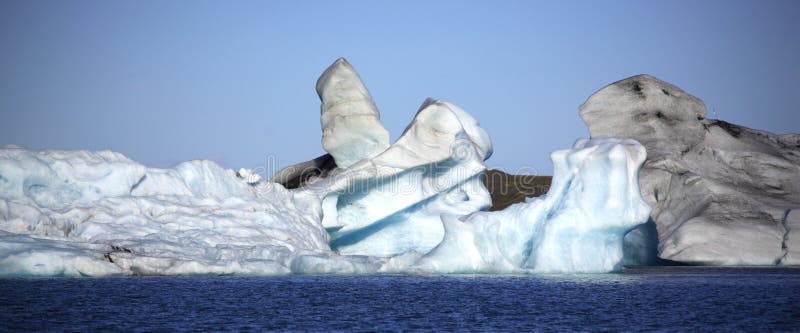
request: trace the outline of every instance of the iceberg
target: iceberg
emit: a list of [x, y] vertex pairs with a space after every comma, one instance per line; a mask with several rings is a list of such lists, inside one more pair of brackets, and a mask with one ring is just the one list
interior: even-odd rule
[[[485, 190], [475, 175], [435, 194], [429, 199], [391, 214], [384, 229], [371, 233], [358, 224], [345, 224], [354, 235], [348, 246], [338, 245], [362, 255], [347, 255], [331, 250], [336, 238], [325, 231], [323, 203], [311, 189], [286, 190], [279, 184], [268, 182], [249, 183], [242, 175], [248, 172], [226, 170], [209, 161], [188, 161], [170, 169], [149, 169], [114, 152], [0, 149], [0, 276], [90, 276], [125, 275], [355, 273], [508, 273], [531, 272], [606, 272], [621, 268], [623, 234], [647, 220], [650, 210], [639, 194], [637, 175], [646, 151], [634, 140], [594, 139], [578, 141], [573, 148], [552, 153], [555, 168], [554, 183], [547, 195], [494, 212], [478, 211], [465, 216], [458, 213], [486, 203]], [[408, 195], [415, 197], [421, 183], [410, 176], [400, 176], [397, 181], [412, 186]], [[336, 221], [359, 222], [357, 214], [350, 219]], [[368, 190], [361, 195], [381, 197]], [[344, 192], [333, 192], [340, 200]]]
[[[465, 216], [458, 213], [486, 204], [485, 190], [474, 174], [437, 193], [431, 198], [392, 213], [382, 230], [370, 231], [357, 224], [345, 224], [352, 231], [351, 242], [337, 247], [362, 255], [345, 255], [332, 250], [328, 242], [336, 248], [335, 233], [330, 237], [323, 224], [324, 206], [317, 195], [308, 189], [286, 190], [279, 184], [269, 182], [249, 183], [241, 171], [226, 170], [209, 161], [188, 161], [170, 169], [149, 169], [114, 152], [0, 149], [0, 276], [85, 276], [130, 275], [344, 273], [508, 273], [531, 272], [607, 272], [621, 268], [623, 234], [647, 220], [650, 210], [639, 194], [637, 175], [646, 151], [634, 140], [596, 139], [578, 141], [573, 148], [552, 153], [555, 166], [554, 183], [547, 195], [494, 212], [478, 211]], [[396, 181], [410, 187], [409, 197], [417, 198], [421, 179], [403, 174]], [[355, 215], [348, 222], [359, 222], [355, 207], [341, 210]], [[334, 191], [337, 200], [350, 195]], [[367, 190], [360, 195], [382, 197]], [[421, 174], [432, 171], [426, 166]]]
[[800, 230], [796, 212], [800, 204], [800, 135], [780, 135], [748, 128], [719, 120], [706, 118], [706, 107], [701, 100], [673, 85], [648, 75], [638, 75], [611, 84], [592, 94], [580, 108], [580, 114], [593, 138], [610, 136], [635, 139], [646, 147], [648, 155], [640, 176], [642, 196], [653, 208], [651, 217], [657, 237], [642, 238], [640, 233], [632, 233], [642, 251], [650, 247], [660, 258], [684, 263], [714, 265], [799, 265], [797, 235]]
[[[491, 198], [482, 180], [493, 147], [489, 136], [474, 117], [452, 103], [427, 98], [401, 136], [391, 146], [371, 97], [352, 66], [340, 58], [322, 75], [316, 87], [322, 101], [323, 146], [329, 154], [281, 170], [266, 182], [249, 169], [229, 170], [207, 160], [188, 161], [167, 169], [149, 168], [112, 151], [32, 151], [13, 146], [0, 149], [0, 276], [96, 276], [119, 275], [249, 274], [476, 273], [605, 272], [619, 270], [625, 258], [624, 234], [647, 221], [652, 211], [640, 194], [638, 173], [648, 154], [636, 140], [607, 138], [580, 139], [571, 149], [555, 151], [551, 155], [556, 171], [548, 194], [489, 213]], [[797, 214], [786, 214], [787, 225], [797, 225]], [[788, 245], [798, 242], [793, 233], [785, 238]], [[793, 251], [787, 258], [798, 258]]]

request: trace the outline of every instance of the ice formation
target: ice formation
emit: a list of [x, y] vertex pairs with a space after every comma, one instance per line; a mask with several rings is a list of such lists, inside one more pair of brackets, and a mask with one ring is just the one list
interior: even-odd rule
[[50, 150], [37, 152], [13, 148], [0, 150], [0, 275], [67, 276], [123, 274], [277, 274], [291, 272], [292, 262], [303, 255], [332, 256], [327, 244], [329, 236], [319, 224], [319, 202], [315, 197], [301, 193], [292, 193], [273, 183], [251, 185], [231, 170], [226, 170], [209, 161], [189, 161], [170, 169], [146, 168], [115, 152], [60, 151]]
[[586, 140], [577, 141], [572, 150], [557, 150], [550, 155], [554, 165], [553, 183], [547, 195], [494, 212], [479, 212], [463, 217], [452, 215], [444, 216], [445, 240], [417, 263], [423, 270], [466, 273], [481, 272], [606, 272], [621, 268], [623, 253], [623, 237], [631, 229], [647, 221], [651, 209], [639, 194], [638, 171], [647, 156], [643, 146], [632, 140], [602, 139]]
[[324, 72], [317, 82], [316, 89], [322, 103], [321, 108], [322, 142], [324, 149], [330, 153], [339, 167], [345, 168], [363, 159], [373, 157], [387, 148], [389, 144], [389, 134], [380, 121], [379, 112], [370, 94], [353, 68], [344, 58], [339, 58]]
[[[596, 92], [580, 107], [580, 114], [593, 137], [610, 136], [632, 138], [642, 143], [647, 149], [648, 157], [640, 176], [642, 196], [653, 207], [652, 218], [657, 229], [657, 243], [651, 241], [649, 246], [656, 247], [661, 258], [682, 262], [704, 264], [748, 265], [799, 264], [800, 219], [797, 210], [800, 205], [800, 135], [777, 135], [732, 124], [720, 120], [706, 119], [705, 103], [675, 86], [646, 75], [639, 75], [616, 82]], [[643, 232], [639, 230], [631, 234], [643, 240]]]
[[423, 104], [414, 119], [396, 143], [374, 158], [362, 161], [306, 188], [322, 197], [323, 217], [322, 223], [331, 233], [331, 247], [343, 254], [358, 254], [387, 257], [410, 251], [426, 253], [442, 240], [444, 231], [440, 218], [441, 213], [462, 215], [488, 208], [492, 203], [480, 177], [485, 169], [483, 162], [491, 153], [492, 147], [488, 135], [468, 113], [449, 103], [428, 99]]
[[[388, 257], [411, 251], [425, 253], [441, 242], [444, 232], [440, 217], [441, 213], [462, 215], [489, 208], [491, 200], [480, 179], [485, 168], [483, 161], [491, 156], [493, 148], [489, 136], [471, 115], [451, 103], [429, 99], [425, 100], [412, 121], [398, 140], [390, 146], [383, 144], [383, 133], [388, 134], [377, 119], [377, 110], [368, 92], [353, 68], [345, 59], [339, 59], [324, 72], [317, 83], [317, 91], [322, 100], [322, 113], [323, 145], [336, 162], [332, 165], [325, 156], [286, 168], [273, 176], [273, 180], [314, 193], [322, 200], [323, 214], [322, 224], [331, 235], [331, 248], [342, 254]], [[335, 127], [334, 122], [351, 125]]]
[[[400, 201], [422, 196], [417, 191], [431, 195], [428, 199], [390, 214], [388, 225], [372, 233], [347, 224], [360, 238], [343, 248], [366, 255], [340, 255], [329, 248], [329, 237], [321, 219], [323, 211], [317, 194], [308, 188], [290, 191], [270, 181], [250, 184], [233, 170], [226, 170], [209, 161], [189, 161], [170, 169], [148, 169], [113, 151], [32, 151], [16, 148], [0, 150], [0, 276], [91, 276], [120, 275], [344, 273], [406, 272], [419, 273], [605, 272], [619, 268], [622, 252], [622, 234], [646, 220], [650, 209], [639, 196], [636, 174], [645, 154], [641, 146], [633, 140], [594, 139], [578, 141], [573, 149], [554, 152], [555, 174], [552, 190], [545, 196], [495, 212], [478, 212], [462, 217], [460, 211], [473, 211], [486, 202], [484, 188], [474, 175], [461, 182], [452, 168], [439, 175], [428, 166], [419, 169], [421, 173], [396, 177], [398, 183], [409, 188]], [[389, 196], [374, 194], [387, 189], [378, 185], [360, 194], [385, 201], [368, 201], [374, 207], [389, 206]], [[439, 192], [426, 186], [445, 180], [458, 183]], [[333, 177], [313, 185], [313, 189], [326, 183], [333, 187]], [[466, 155], [477, 160], [483, 153], [477, 150]], [[433, 103], [438, 108], [449, 109], [445, 103]]]
[[[15, 147], [0, 148], [0, 276], [89, 276], [122, 275], [338, 273], [343, 274], [387, 272], [401, 273], [606, 272], [620, 268], [623, 258], [623, 234], [647, 220], [651, 210], [640, 196], [637, 174], [646, 156], [644, 148], [634, 140], [604, 139], [579, 140], [573, 148], [552, 153], [555, 170], [552, 187], [547, 195], [494, 212], [486, 212], [492, 201], [482, 182], [485, 160], [491, 156], [493, 147], [488, 135], [471, 115], [451, 103], [427, 99], [399, 139], [391, 146], [371, 97], [350, 64], [340, 58], [324, 73], [316, 86], [322, 102], [323, 146], [330, 154], [284, 169], [266, 183], [249, 169], [227, 170], [210, 161], [188, 161], [169, 169], [147, 168], [114, 151], [31, 151]], [[794, 213], [786, 215], [787, 225], [800, 220]], [[798, 243], [798, 238], [787, 234], [786, 244]], [[786, 258], [798, 258], [797, 253], [789, 251]]]

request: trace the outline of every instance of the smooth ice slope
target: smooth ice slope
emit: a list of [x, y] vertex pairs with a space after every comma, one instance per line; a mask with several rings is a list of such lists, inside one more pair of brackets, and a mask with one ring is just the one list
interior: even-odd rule
[[556, 151], [551, 154], [554, 165], [553, 183], [547, 195], [494, 212], [479, 212], [463, 217], [451, 215], [444, 216], [445, 237], [442, 243], [419, 261], [418, 265], [424, 270], [449, 273], [500, 272], [609, 272], [620, 268], [623, 254], [623, 237], [629, 230], [647, 221], [651, 209], [639, 194], [638, 171], [647, 156], [644, 147], [632, 140], [604, 139], [582, 140], [576, 142], [573, 149]]
[[706, 119], [706, 108], [702, 101], [675, 86], [647, 75], [639, 75], [616, 82], [596, 92], [580, 108], [580, 114], [593, 137], [611, 136], [632, 138], [642, 143], [648, 151], [648, 157], [640, 176], [642, 195], [653, 208], [652, 216], [658, 235], [658, 252], [661, 258], [688, 263], [738, 265], [798, 264], [795, 215], [800, 203], [800, 135], [777, 135], [732, 124], [720, 120]]

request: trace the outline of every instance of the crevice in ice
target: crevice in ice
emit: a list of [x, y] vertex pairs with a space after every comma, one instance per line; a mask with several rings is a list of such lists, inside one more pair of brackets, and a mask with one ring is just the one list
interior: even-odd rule
[[779, 260], [777, 260], [776, 265], [780, 265], [786, 257], [788, 253], [788, 248], [787, 243], [790, 230], [787, 224], [787, 220], [790, 213], [791, 213], [792, 209], [786, 209], [783, 216], [781, 220], [781, 224], [784, 228], [784, 232], [781, 245], [782, 254]]
[[132, 194], [142, 183], [147, 177], [146, 173], [145, 175], [142, 175], [142, 176], [136, 183], [132, 185], [130, 189], [129, 194]]
[[717, 126], [724, 130], [727, 133], [734, 138], [739, 138], [742, 133], [742, 129], [740, 126], [726, 122], [726, 121], [715, 119], [717, 120], [712, 120], [709, 126]]
[[343, 228], [343, 226], [334, 226], [332, 227], [326, 227], [325, 229], [328, 234], [334, 233]]
[[[330, 247], [336, 252], [340, 247], [352, 245], [360, 242], [374, 234], [382, 230], [395, 224], [403, 223], [408, 221], [408, 215], [421, 210], [427, 205], [437, 200], [441, 200], [442, 196], [446, 195], [446, 191], [402, 208], [395, 213], [385, 217], [384, 218], [369, 225], [338, 235], [330, 241]], [[457, 188], [464, 185], [475, 179], [472, 177], [456, 184], [452, 188]], [[355, 198], [366, 195], [366, 192], [352, 196]], [[350, 202], [357, 201], [352, 198], [347, 198], [345, 201]], [[334, 227], [336, 232], [343, 227]], [[402, 172], [406, 173], [416, 169], [416, 168]], [[341, 205], [344, 201], [339, 201], [336, 205]], [[334, 228], [325, 228], [330, 232]], [[366, 180], [369, 182], [376, 182], [376, 180]], [[478, 177], [483, 177], [479, 173]], [[447, 164], [446, 161], [441, 164]], [[343, 195], [340, 200], [344, 199]]]
[[402, 223], [408, 220], [402, 216], [407, 211], [413, 211], [419, 209], [429, 202], [436, 198], [435, 196], [424, 201], [416, 203], [404, 209], [400, 212], [386, 217], [374, 223], [344, 234], [331, 241], [330, 245], [333, 250], [337, 250], [339, 247], [351, 245], [355, 244], [385, 228], [397, 223]]
[[132, 250], [129, 249], [121, 246], [111, 245], [112, 251], [115, 252], [133, 253]]
[[133, 254], [133, 251], [125, 247], [114, 245], [110, 245], [111, 249], [111, 251], [107, 252], [104, 253], [103, 256], [105, 260], [111, 263], [115, 263], [115, 262], [112, 256], [115, 253], [126, 253]]

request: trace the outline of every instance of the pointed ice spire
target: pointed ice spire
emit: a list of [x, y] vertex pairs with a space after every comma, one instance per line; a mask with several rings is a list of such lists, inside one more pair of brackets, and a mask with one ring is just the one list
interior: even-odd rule
[[370, 158], [384, 151], [389, 145], [389, 134], [380, 121], [380, 114], [371, 96], [353, 67], [343, 58], [338, 58], [321, 76], [316, 83], [316, 90], [321, 100], [321, 111], [322, 143], [324, 149], [332, 155], [338, 167], [345, 168], [363, 159]]

